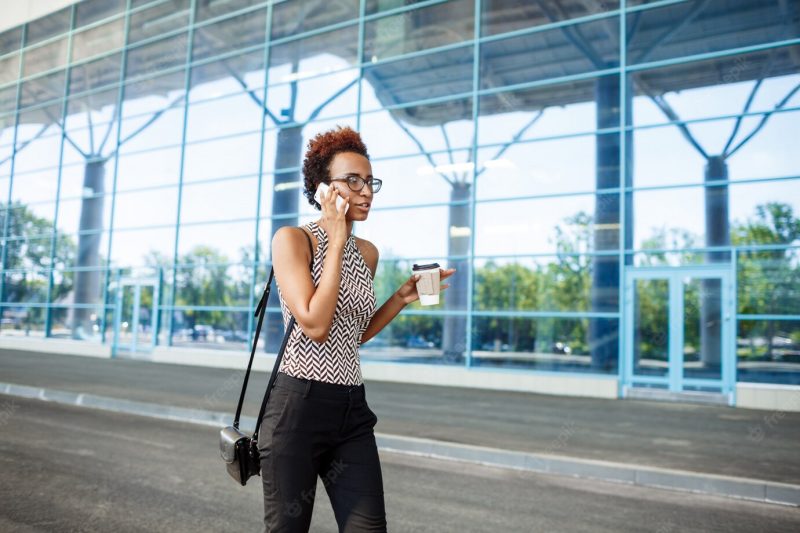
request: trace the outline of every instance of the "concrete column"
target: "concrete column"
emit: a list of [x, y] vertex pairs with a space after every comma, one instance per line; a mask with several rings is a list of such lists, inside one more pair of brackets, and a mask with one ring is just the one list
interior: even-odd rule
[[[451, 205], [449, 209], [449, 222], [448, 255], [452, 257], [456, 255], [468, 255], [471, 240], [474, 236], [462, 231], [470, 227], [470, 203], [456, 205]], [[455, 274], [446, 281], [450, 286], [444, 293], [444, 309], [454, 311], [465, 311], [467, 307], [467, 299], [472, 296], [468, 293], [468, 282], [471, 264], [465, 259], [451, 260], [448, 267], [457, 269]], [[449, 362], [459, 362], [463, 360], [466, 344], [466, 316], [445, 316], [442, 343], [443, 359]], [[469, 201], [471, 197], [471, 183], [457, 182], [452, 188], [450, 198], [451, 202]]]
[[[274, 176], [274, 185], [272, 195], [272, 215], [295, 215], [288, 218], [274, 220], [269, 238], [262, 240], [261, 258], [271, 258], [271, 244], [273, 235], [283, 226], [298, 226], [297, 214], [299, 206], [298, 201], [299, 197], [298, 190], [302, 191], [302, 174], [298, 169], [284, 172], [282, 171]], [[278, 133], [275, 163], [274, 169], [281, 169], [300, 166], [302, 162], [303, 134], [303, 125], [298, 125], [280, 129]], [[267, 312], [265, 316], [260, 337], [267, 353], [277, 353], [284, 335], [283, 320], [280, 314]], [[280, 307], [277, 285], [274, 280], [267, 307]], [[280, 187], [281, 184], [296, 184], [300, 187]], [[256, 286], [264, 284], [268, 278], [261, 280], [256, 280]]]
[[[94, 270], [86, 271], [82, 270], [75, 272], [74, 303], [87, 304], [100, 304], [102, 274], [96, 269], [100, 266], [99, 255], [100, 243], [102, 237], [105, 199], [104, 194], [105, 160], [93, 160], [86, 163], [84, 176], [83, 193], [79, 226], [78, 246], [76, 267], [90, 267]], [[72, 315], [72, 339], [84, 339], [94, 335], [90, 315], [99, 310], [88, 308], [74, 308]]]
[[[701, 282], [702, 291], [700, 315], [701, 319], [700, 330], [700, 358], [705, 369], [713, 373], [709, 377], [719, 377], [721, 357], [721, 333], [722, 321], [721, 296], [722, 287], [719, 279], [706, 279]], [[705, 246], [726, 246], [730, 244], [730, 235], [728, 205], [728, 185], [717, 185], [705, 187]], [[727, 181], [728, 177], [727, 164], [723, 156], [713, 156], [708, 159], [705, 169], [705, 185]], [[728, 263], [729, 253], [716, 251], [706, 253], [708, 263]]]

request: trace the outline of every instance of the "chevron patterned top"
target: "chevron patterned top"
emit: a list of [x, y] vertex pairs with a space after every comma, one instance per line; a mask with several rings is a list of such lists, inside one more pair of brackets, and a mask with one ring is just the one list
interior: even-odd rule
[[[328, 339], [323, 343], [315, 342], [305, 335], [298, 324], [293, 330], [288, 341], [279, 370], [291, 376], [347, 385], [359, 385], [363, 383], [358, 349], [361, 337], [376, 310], [376, 300], [371, 272], [355, 242], [355, 238], [351, 233], [345, 244], [342, 263], [341, 282], [333, 321]], [[317, 238], [318, 245], [315, 253], [312, 277], [315, 287], [319, 285], [328, 241], [327, 232], [314, 221], [305, 225]], [[285, 330], [291, 318], [290, 312], [284, 301], [277, 283]]]

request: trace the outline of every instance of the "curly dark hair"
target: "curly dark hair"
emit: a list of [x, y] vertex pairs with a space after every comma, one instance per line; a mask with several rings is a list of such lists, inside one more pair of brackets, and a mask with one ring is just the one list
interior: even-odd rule
[[360, 134], [348, 126], [336, 126], [336, 128], [319, 133], [309, 141], [303, 165], [304, 185], [304, 195], [312, 206], [321, 211], [321, 205], [314, 200], [314, 195], [320, 183], [330, 183], [329, 167], [335, 155], [342, 152], [353, 152], [361, 155], [369, 159], [366, 146], [362, 140]]

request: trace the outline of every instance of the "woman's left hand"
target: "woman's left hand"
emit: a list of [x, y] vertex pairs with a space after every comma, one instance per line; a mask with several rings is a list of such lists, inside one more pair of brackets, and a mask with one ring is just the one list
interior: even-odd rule
[[[402, 300], [404, 304], [409, 304], [420, 299], [416, 287], [416, 283], [419, 278], [419, 274], [414, 274], [394, 293]], [[449, 277], [457, 270], [452, 268], [446, 270], [440, 269], [440, 281]], [[450, 286], [449, 284], [440, 285], [440, 293]]]

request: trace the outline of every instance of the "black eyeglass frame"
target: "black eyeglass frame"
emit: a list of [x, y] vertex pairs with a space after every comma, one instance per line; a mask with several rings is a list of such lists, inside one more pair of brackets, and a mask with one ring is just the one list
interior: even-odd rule
[[[331, 181], [345, 181], [350, 189], [355, 192], [359, 192], [367, 183], [361, 176], [353, 175], [348, 175], [343, 177], [331, 178]], [[373, 194], [379, 192], [381, 188], [382, 184], [382, 180], [378, 178], [371, 178], [369, 182]], [[361, 186], [356, 189], [351, 182], [351, 179], [361, 182]], [[377, 188], [374, 187], [377, 183]]]

